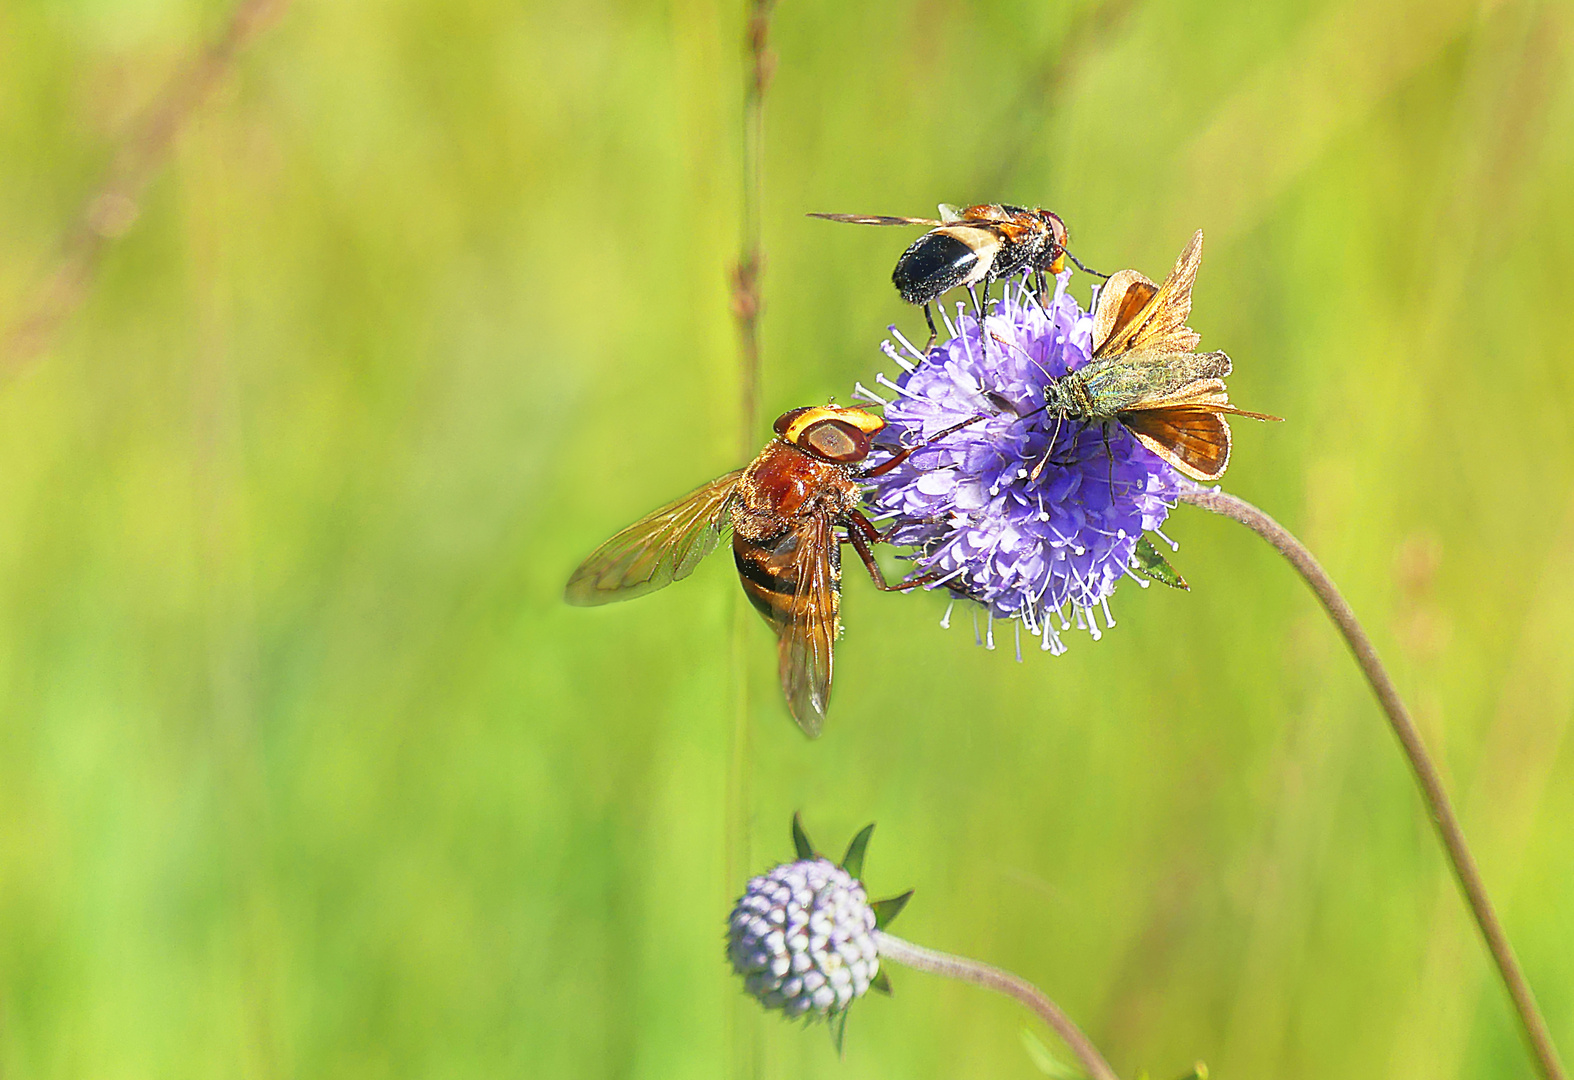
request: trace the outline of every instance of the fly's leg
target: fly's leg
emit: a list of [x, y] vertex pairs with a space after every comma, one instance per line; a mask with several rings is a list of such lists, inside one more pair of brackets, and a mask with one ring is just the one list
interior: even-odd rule
[[1101, 432], [1109, 468], [1108, 483], [1111, 501], [1114, 501], [1115, 495], [1113, 473], [1113, 454], [1110, 441], [1110, 421], [1106, 420], [1101, 423]]
[[982, 300], [974, 285], [969, 284], [967, 288], [973, 302], [983, 358], [987, 363], [989, 348], [989, 336], [986, 331], [985, 324], [985, 311], [989, 298], [989, 288], [991, 280], [987, 275], [982, 282]]
[[880, 542], [884, 537], [862, 513], [855, 510], [848, 516], [847, 539], [855, 549], [877, 588], [883, 591], [905, 592], [936, 580], [940, 574], [934, 572], [903, 580], [893, 585], [888, 582], [873, 555], [870, 542]]
[[916, 445], [897, 452], [890, 459], [878, 465], [853, 474], [861, 479], [875, 478], [884, 475], [900, 465], [912, 454], [951, 434], [986, 418], [985, 414], [979, 414], [946, 428]]
[[931, 304], [926, 302], [922, 307], [924, 315], [930, 334], [929, 339], [925, 347], [924, 351], [926, 355], [933, 349], [938, 337], [938, 332], [932, 315]]

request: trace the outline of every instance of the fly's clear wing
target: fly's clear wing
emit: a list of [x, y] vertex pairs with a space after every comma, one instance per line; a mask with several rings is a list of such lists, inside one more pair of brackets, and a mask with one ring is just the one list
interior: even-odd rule
[[691, 574], [701, 558], [713, 551], [730, 527], [728, 506], [744, 470], [736, 470], [649, 514], [603, 543], [576, 569], [565, 589], [566, 602], [580, 606], [590, 606], [630, 599], [652, 592]]
[[824, 213], [808, 213], [807, 216], [839, 222], [883, 226], [920, 225], [932, 227], [944, 224], [941, 220], [922, 218]]
[[796, 549], [794, 573], [797, 586], [785, 619], [779, 627], [779, 676], [791, 715], [808, 736], [816, 737], [821, 731], [827, 710], [833, 671], [833, 648], [840, 631], [839, 612], [839, 546], [830, 519], [819, 515], [805, 528]]

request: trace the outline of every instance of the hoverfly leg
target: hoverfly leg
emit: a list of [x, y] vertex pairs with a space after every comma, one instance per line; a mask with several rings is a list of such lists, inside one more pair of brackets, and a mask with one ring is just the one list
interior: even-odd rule
[[938, 338], [938, 332], [934, 322], [930, 303], [923, 304], [923, 313], [930, 332], [929, 339], [924, 349], [926, 355], [933, 349]]
[[973, 284], [969, 284], [967, 288], [973, 303], [983, 357], [987, 362], [988, 356], [988, 336], [985, 329], [985, 307], [988, 301], [988, 292], [990, 280], [987, 276], [983, 279], [983, 299], [981, 299]]
[[946, 428], [915, 445], [899, 451], [889, 459], [876, 466], [858, 472], [853, 475], [861, 479], [875, 478], [884, 475], [897, 467], [914, 453], [951, 434], [987, 418], [985, 414], [978, 414], [966, 420]]
[[1034, 270], [1034, 274], [1038, 304], [1041, 309], [1047, 312], [1047, 298], [1048, 294], [1047, 281], [1044, 269], [1041, 267]]
[[906, 579], [894, 585], [887, 581], [872, 552], [871, 542], [880, 542], [884, 537], [861, 512], [854, 510], [849, 515], [847, 521], [847, 540], [851, 543], [867, 570], [876, 587], [882, 591], [906, 591], [934, 580], [938, 577], [937, 573], [924, 574], [916, 578]]

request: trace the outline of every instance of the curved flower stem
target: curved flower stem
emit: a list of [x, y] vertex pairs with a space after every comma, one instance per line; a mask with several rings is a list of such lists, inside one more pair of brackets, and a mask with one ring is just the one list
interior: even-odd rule
[[1495, 911], [1438, 772], [1419, 733], [1370, 640], [1343, 596], [1307, 548], [1266, 513], [1241, 499], [1218, 490], [1194, 489], [1182, 492], [1182, 501], [1230, 518], [1257, 532], [1293, 565], [1314, 592], [1344, 638], [1372, 688], [1408, 760], [1466, 902], [1490, 952], [1522, 1026], [1527, 1041], [1544, 1080], [1568, 1080], [1547, 1027]]
[[1118, 1076], [1099, 1051], [1068, 1016], [1046, 995], [1030, 982], [1007, 971], [982, 962], [925, 948], [878, 930], [873, 934], [880, 957], [924, 972], [958, 979], [1001, 992], [1016, 999], [1037, 1014], [1073, 1052], [1093, 1080], [1119, 1080]]

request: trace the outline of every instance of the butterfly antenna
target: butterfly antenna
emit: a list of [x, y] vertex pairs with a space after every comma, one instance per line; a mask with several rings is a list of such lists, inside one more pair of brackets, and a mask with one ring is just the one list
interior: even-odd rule
[[[1019, 345], [991, 332], [988, 336], [1006, 348], [1017, 352], [1032, 365], [1049, 381], [1054, 381], [1055, 377], [1029, 353]], [[1034, 415], [1038, 410], [1033, 413], [1018, 415]]]

